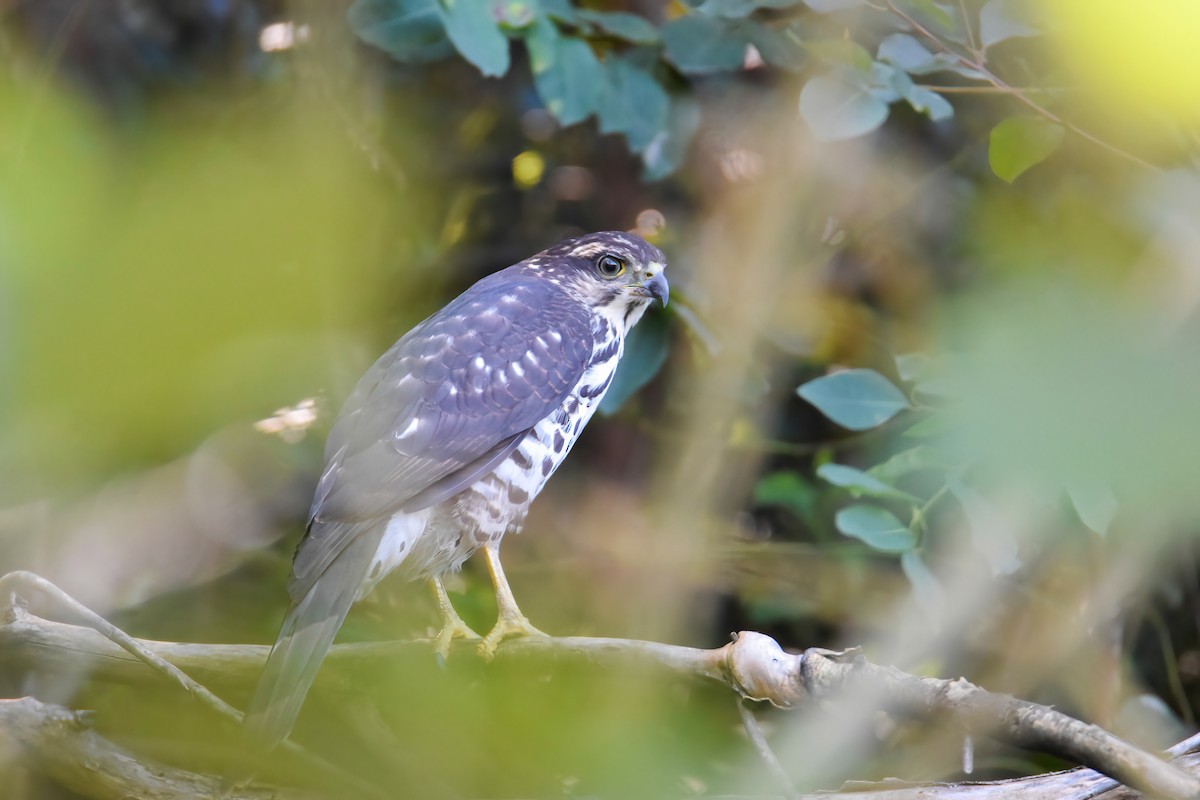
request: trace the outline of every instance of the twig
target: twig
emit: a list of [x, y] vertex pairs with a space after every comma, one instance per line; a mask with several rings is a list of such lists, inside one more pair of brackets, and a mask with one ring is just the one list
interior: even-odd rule
[[1071, 122], [1060, 117], [1031, 98], [1026, 94], [1008, 84], [992, 72], [983, 62], [982, 58], [971, 59], [964, 56], [945, 43], [942, 39], [896, 5], [894, 0], [885, 0], [888, 10], [900, 18], [915, 31], [932, 43], [941, 51], [951, 56], [962, 65], [981, 73], [988, 82], [998, 89], [1009, 94], [1035, 112], [1046, 119], [1107, 150], [1134, 163], [1157, 172], [1161, 169], [1137, 156], [1101, 139]]
[[790, 777], [767, 740], [756, 717], [745, 701], [739, 700], [737, 706], [745, 732], [767, 768], [778, 782], [789, 800], [798, 800], [799, 794]]
[[[222, 700], [175, 665], [158, 654], [144, 641], [132, 637], [76, 600], [51, 582], [32, 572], [16, 571], [0, 576], [0, 616], [5, 618], [6, 626], [35, 618], [22, 607], [29, 594], [40, 595], [56, 611], [69, 618], [78, 619], [89, 629], [126, 652], [151, 669], [165, 676], [208, 709], [240, 725], [244, 714]], [[299, 756], [318, 769], [369, 796], [385, 797], [373, 787], [291, 741], [286, 739], [279, 747], [292, 756]]]
[[971, 734], [986, 734], [1023, 748], [1050, 752], [1081, 762], [1127, 785], [1155, 796], [1178, 798], [1200, 798], [1200, 781], [1156, 756], [1136, 748], [1099, 727], [1076, 720], [1051, 708], [985, 691], [961, 678], [954, 681], [917, 677], [895, 669], [871, 664], [857, 655], [811, 649], [805, 652], [801, 666], [803, 686], [816, 698], [831, 700], [846, 692], [858, 697], [868, 692], [879, 701], [878, 706], [890, 713], [924, 718], [950, 716]]

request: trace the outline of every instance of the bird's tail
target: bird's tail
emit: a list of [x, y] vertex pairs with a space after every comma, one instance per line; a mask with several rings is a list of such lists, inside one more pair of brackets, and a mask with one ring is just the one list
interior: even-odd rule
[[365, 580], [379, 542], [379, 536], [367, 534], [355, 537], [311, 585], [303, 596], [294, 602], [285, 619], [278, 637], [270, 653], [246, 713], [244, 723], [248, 736], [254, 744], [266, 748], [274, 747], [289, 734], [325, 656]]

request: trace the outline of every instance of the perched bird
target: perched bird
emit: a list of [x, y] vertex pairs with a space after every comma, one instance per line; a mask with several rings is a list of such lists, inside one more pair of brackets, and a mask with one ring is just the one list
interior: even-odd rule
[[478, 638], [455, 612], [440, 579], [482, 548], [495, 587], [499, 619], [478, 647], [489, 658], [503, 638], [539, 633], [519, 610], [498, 558], [501, 537], [521, 528], [531, 503], [567, 454], [608, 389], [623, 351], [625, 335], [654, 301], [668, 302], [662, 251], [631, 233], [601, 232], [570, 239], [483, 279], [403, 336], [360, 379], [330, 431], [325, 450], [325, 464], [310, 511], [306, 533], [295, 554], [289, 588], [292, 603], [246, 714], [246, 726], [254, 741], [270, 746], [287, 737], [324, 657], [351, 606], [391, 572], [432, 580], [444, 622], [434, 647], [444, 659], [454, 638]]

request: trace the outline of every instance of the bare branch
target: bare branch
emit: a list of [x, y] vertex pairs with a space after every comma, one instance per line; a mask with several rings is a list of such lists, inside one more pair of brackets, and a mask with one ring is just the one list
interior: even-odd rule
[[[513, 661], [559, 659], [584, 660], [604, 665], [633, 661], [695, 678], [720, 682], [744, 698], [768, 702], [788, 710], [811, 700], [833, 705], [847, 697], [870, 698], [870, 706], [899, 716], [949, 720], [969, 734], [991, 736], [1021, 747], [1063, 755], [1150, 795], [1174, 798], [1200, 798], [1200, 781], [1155, 755], [1142, 751], [1096, 726], [1086, 724], [1047, 707], [988, 692], [965, 681], [916, 677], [894, 668], [872, 664], [856, 652], [836, 652], [813, 648], [800, 655], [784, 652], [772, 638], [753, 632], [742, 632], [724, 647], [707, 650], [636, 640], [578, 637], [533, 637], [505, 642], [496, 657]], [[255, 678], [270, 649], [264, 646], [206, 645], [143, 641], [121, 634], [121, 647], [94, 629], [43, 620], [14, 604], [0, 626], [0, 652], [7, 661], [27, 669], [48, 670], [87, 665], [97, 679], [140, 681], [163, 660], [193, 675], [250, 681]], [[414, 641], [334, 646], [327, 659], [330, 670], [349, 663], [407, 657], [432, 658], [432, 642]], [[1087, 784], [1093, 794], [1115, 786], [1094, 773], [1079, 769], [1065, 781]], [[470, 645], [458, 649], [463, 658], [476, 650]], [[13, 585], [6, 575], [0, 586]]]
[[223, 797], [227, 800], [296, 800], [313, 797], [310, 793], [273, 787], [235, 787], [224, 790], [220, 777], [195, 773], [154, 762], [120, 748], [87, 727], [86, 715], [28, 697], [22, 699], [0, 700], [0, 740], [20, 748], [26, 757], [25, 766], [50, 777], [66, 788], [81, 795], [102, 800], [121, 800], [132, 797], [148, 800], [191, 800], [198, 797]]

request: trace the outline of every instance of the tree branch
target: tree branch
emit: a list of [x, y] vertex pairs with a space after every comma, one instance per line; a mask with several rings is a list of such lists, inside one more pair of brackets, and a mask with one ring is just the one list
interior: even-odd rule
[[27, 698], [0, 700], [0, 739], [18, 747], [26, 757], [24, 766], [50, 777], [66, 788], [83, 796], [103, 799], [136, 797], [145, 800], [191, 800], [198, 797], [223, 797], [227, 800], [299, 800], [316, 796], [311, 793], [274, 787], [232, 787], [225, 791], [220, 778], [170, 767], [124, 750], [88, 728], [86, 714]]
[[[1017, 746], [1062, 755], [1150, 795], [1174, 798], [1200, 798], [1200, 780], [1152, 754], [1139, 749], [1096, 726], [1089, 725], [1044, 706], [985, 691], [963, 679], [951, 680], [916, 677], [894, 668], [871, 664], [856, 651], [838, 652], [812, 648], [801, 654], [786, 654], [770, 636], [743, 631], [724, 647], [708, 650], [635, 640], [580, 637], [533, 637], [505, 642], [495, 657], [511, 661], [577, 659], [604, 665], [633, 661], [695, 678], [723, 683], [742, 697], [790, 709], [811, 701], [834, 705], [848, 697], [870, 699], [870, 706], [901, 716], [952, 721], [969, 734], [992, 736]], [[163, 671], [158, 664], [170, 661], [172, 681], [179, 670], [198, 676], [249, 681], [255, 679], [270, 648], [263, 646], [185, 644], [138, 640], [121, 633], [120, 646], [94, 629], [44, 620], [14, 602], [0, 621], [0, 658], [25, 669], [50, 670], [87, 665], [96, 678], [129, 682], [144, 680], [148, 670]], [[432, 642], [422, 641], [335, 645], [326, 660], [332, 670], [351, 662], [409, 657], [431, 658]], [[1091, 783], [1093, 792], [1113, 788], [1094, 774], [1080, 769], [1071, 780]], [[11, 575], [0, 578], [0, 588], [18, 584]], [[53, 585], [39, 579], [31, 584], [44, 591]], [[469, 645], [459, 648], [462, 658], [476, 649]]]

